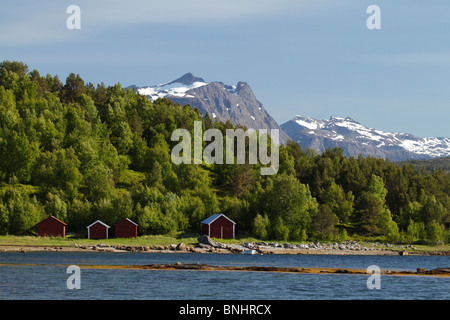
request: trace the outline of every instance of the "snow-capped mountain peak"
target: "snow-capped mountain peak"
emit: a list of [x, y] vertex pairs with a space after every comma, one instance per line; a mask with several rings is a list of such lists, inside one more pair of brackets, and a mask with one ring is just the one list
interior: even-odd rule
[[186, 97], [193, 97], [186, 92], [190, 90], [201, 87], [208, 84], [202, 78], [196, 77], [191, 73], [187, 73], [179, 78], [170, 82], [165, 83], [153, 86], [142, 87], [137, 89], [138, 93], [142, 94], [147, 96], [153, 101], [159, 98], [168, 97], [175, 97], [179, 98]]
[[[280, 129], [276, 122], [264, 108], [254, 95], [250, 87], [247, 83], [241, 81], [234, 85], [230, 85], [217, 81], [211, 82], [207, 82], [203, 79], [195, 76], [190, 72], [177, 79], [163, 84], [140, 87], [130, 86], [137, 92], [146, 96], [153, 101], [159, 98], [165, 97], [183, 105], [188, 104], [199, 109], [204, 114], [208, 113], [209, 117], [224, 122], [228, 120], [235, 125], [240, 124], [257, 130], [262, 129]], [[280, 142], [285, 143], [290, 139], [281, 129], [280, 132]]]
[[450, 138], [421, 138], [405, 133], [400, 133], [386, 132], [367, 127], [349, 117], [344, 118], [333, 116], [328, 120], [319, 120], [308, 117], [298, 115], [293, 119], [280, 126], [293, 140], [298, 142], [304, 148], [310, 148], [320, 152], [325, 151], [328, 147], [332, 148], [339, 147], [343, 149], [345, 155], [357, 157], [361, 154], [364, 156], [370, 156], [386, 158], [390, 159], [394, 161], [412, 159], [426, 159], [446, 156], [450, 156]]

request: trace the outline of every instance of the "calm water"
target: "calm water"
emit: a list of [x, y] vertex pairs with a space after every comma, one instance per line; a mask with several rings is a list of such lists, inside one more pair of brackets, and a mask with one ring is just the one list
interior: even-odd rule
[[[425, 299], [450, 300], [450, 278], [405, 276], [381, 276], [381, 288], [372, 290], [367, 289], [368, 275], [292, 274], [257, 272], [226, 272], [141, 270], [117, 270], [83, 269], [82, 265], [92, 264], [119, 265], [140, 265], [162, 263], [199, 263], [216, 265], [309, 267], [352, 268], [364, 269], [371, 265], [378, 265], [381, 269], [398, 270], [414, 270], [418, 267], [429, 269], [441, 267], [450, 267], [450, 257], [440, 256], [347, 256], [325, 255], [259, 255], [170, 253], [93, 253], [44, 252], [46, 253], [0, 253], [0, 299], [45, 299], [55, 300], [78, 299], [161, 299], [176, 300], [180, 299], [199, 300], [253, 300], [354, 299], [386, 299], [393, 300]], [[67, 265], [81, 265], [81, 290], [67, 290], [66, 281], [69, 276], [66, 272]], [[16, 263], [20, 265], [2, 265], [1, 263]], [[34, 265], [21, 265], [21, 262]]]

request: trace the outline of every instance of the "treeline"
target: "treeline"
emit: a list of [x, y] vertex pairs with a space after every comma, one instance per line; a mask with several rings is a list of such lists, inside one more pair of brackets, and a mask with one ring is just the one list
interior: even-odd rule
[[170, 141], [174, 129], [184, 128], [193, 133], [194, 121], [203, 121], [204, 129], [215, 128], [223, 131], [235, 128], [230, 122], [213, 122], [208, 115], [202, 116], [199, 110], [177, 104], [165, 98], [154, 102], [120, 85], [108, 86], [85, 83], [79, 75], [70, 74], [63, 84], [57, 76], [41, 76], [37, 70], [29, 71], [27, 66], [20, 62], [3, 61], [0, 65], [0, 234], [28, 234], [33, 232], [35, 224], [45, 217], [52, 215], [68, 223], [68, 232], [84, 235], [87, 225], [98, 219], [110, 225], [126, 217], [136, 221], [142, 234], [162, 234], [178, 232], [200, 232], [200, 221], [215, 213], [224, 213], [237, 223], [237, 233], [265, 239], [298, 241], [315, 239], [328, 240], [344, 240], [348, 237], [367, 237], [410, 243], [421, 241], [432, 243], [449, 242], [450, 210], [450, 175], [442, 171], [424, 172], [407, 163], [402, 166], [377, 158], [346, 158], [340, 149], [328, 150], [322, 154], [302, 149], [295, 142], [279, 148], [279, 172], [272, 176], [261, 176], [259, 164], [174, 165], [171, 160], [171, 150], [178, 142]]
[[429, 172], [433, 172], [435, 170], [440, 170], [445, 172], [450, 173], [450, 157], [442, 157], [440, 158], [429, 159], [419, 160], [411, 160], [399, 162], [399, 164], [403, 165], [407, 163], [414, 165], [417, 169], [421, 170], [425, 170]]

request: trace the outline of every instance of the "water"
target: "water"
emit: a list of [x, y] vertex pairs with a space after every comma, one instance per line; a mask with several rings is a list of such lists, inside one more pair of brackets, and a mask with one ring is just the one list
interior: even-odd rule
[[[122, 300], [136, 299], [157, 300], [306, 300], [375, 299], [402, 300], [418, 299], [431, 300], [450, 300], [450, 278], [419, 276], [381, 276], [381, 288], [371, 290], [367, 288], [368, 275], [324, 274], [299, 274], [260, 272], [205, 271], [128, 270], [122, 269], [84, 269], [82, 265], [138, 265], [168, 263], [196, 263], [217, 265], [340, 268], [366, 269], [369, 265], [378, 265], [381, 269], [398, 270], [414, 270], [418, 267], [429, 269], [441, 267], [450, 267], [450, 257], [442, 256], [349, 256], [327, 255], [262, 255], [167, 253], [46, 252], [9, 253], [0, 253], [0, 300], [12, 299], [17, 300], [37, 299], [56, 300], [81, 299]], [[66, 285], [67, 278], [71, 275], [66, 273], [67, 265], [81, 265], [81, 289], [77, 290], [69, 290]]]

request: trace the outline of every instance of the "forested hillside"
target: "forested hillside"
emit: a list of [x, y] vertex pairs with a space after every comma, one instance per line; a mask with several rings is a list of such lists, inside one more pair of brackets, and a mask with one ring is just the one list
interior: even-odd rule
[[450, 157], [442, 157], [440, 158], [431, 159], [423, 160], [412, 160], [400, 162], [397, 162], [398, 164], [403, 165], [407, 163], [414, 165], [417, 169], [422, 170], [422, 169], [431, 172], [435, 170], [440, 170], [445, 172], [450, 173]]
[[199, 232], [201, 221], [213, 213], [222, 212], [236, 222], [238, 235], [252, 235], [262, 239], [301, 241], [315, 239], [337, 240], [352, 236], [378, 236], [381, 240], [406, 242], [425, 241], [432, 243], [449, 242], [450, 212], [450, 174], [440, 171], [419, 171], [409, 164], [402, 166], [381, 159], [344, 157], [341, 149], [328, 150], [321, 155], [302, 149], [294, 142], [280, 148], [280, 164], [278, 174], [271, 176], [261, 176], [260, 165], [185, 164], [175, 165], [171, 160], [171, 150], [178, 142], [171, 142], [171, 133], [178, 128], [185, 128], [192, 132], [195, 120], [202, 120], [205, 129], [215, 127], [225, 133], [225, 128], [234, 128], [231, 123], [214, 122], [188, 105], [182, 106], [167, 99], [151, 100], [117, 84], [113, 86], [86, 84], [79, 75], [70, 74], [64, 82], [52, 75], [41, 76], [37, 70], [30, 71], [22, 62], [3, 61], [0, 65], [0, 234], [30, 234], [38, 221], [52, 215], [66, 222], [68, 231], [84, 236], [87, 226], [98, 218], [110, 226], [126, 216], [138, 223], [140, 234], [163, 234], [181, 231]]

